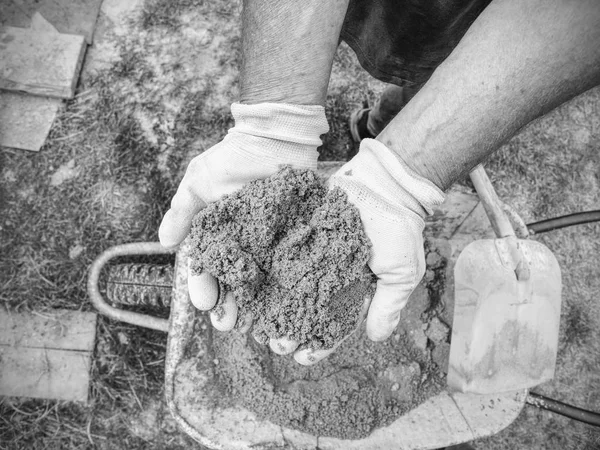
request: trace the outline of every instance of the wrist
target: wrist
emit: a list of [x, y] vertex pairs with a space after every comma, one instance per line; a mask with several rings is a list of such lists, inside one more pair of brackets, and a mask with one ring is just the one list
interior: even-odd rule
[[328, 132], [329, 128], [325, 113], [324, 107], [319, 105], [297, 105], [285, 103], [262, 103], [250, 105], [238, 103], [233, 103], [231, 107], [232, 115], [235, 121], [234, 131], [254, 136], [268, 138], [317, 147], [322, 144], [320, 136]]
[[363, 139], [358, 154], [336, 174], [334, 185], [338, 183], [355, 186], [351, 189], [360, 191], [358, 197], [369, 199], [371, 203], [378, 203], [381, 210], [386, 210], [392, 212], [399, 207], [410, 210], [422, 217], [433, 212], [434, 207], [444, 202], [444, 194], [435, 184], [421, 176], [395, 156], [393, 152], [380, 142], [373, 139]]
[[328, 126], [323, 107], [318, 105], [299, 105], [268, 103], [262, 103], [254, 105], [246, 105], [235, 103], [230, 107], [235, 121], [235, 126], [230, 129], [225, 139], [235, 144], [235, 149], [246, 156], [270, 166], [289, 165], [295, 168], [307, 168], [316, 170], [318, 155], [317, 149], [322, 143], [320, 136], [328, 131]]
[[[239, 104], [252, 105], [263, 103], [294, 104], [297, 105], [324, 105], [326, 96], [327, 84], [324, 88], [316, 89], [312, 86], [299, 83], [295, 84], [287, 79], [269, 80], [260, 84], [256, 84], [251, 87], [242, 84], [240, 91]], [[272, 70], [277, 73], [277, 68]]]
[[240, 156], [243, 160], [252, 161], [253, 164], [267, 168], [274, 171], [284, 166], [290, 166], [296, 169], [310, 169], [316, 171], [318, 164], [318, 152], [314, 146], [300, 144], [264, 137], [250, 135], [238, 132], [234, 129], [230, 129], [228, 134], [224, 137], [223, 141], [231, 151]]
[[411, 172], [424, 179], [432, 183], [438, 188], [443, 191], [449, 188], [454, 182], [451, 178], [449, 173], [441, 168], [439, 162], [427, 154], [423, 151], [413, 150], [414, 147], [405, 143], [406, 145], [398, 145], [399, 140], [393, 137], [386, 127], [377, 137], [376, 140], [385, 146], [395, 157], [400, 163], [408, 168]]
[[375, 139], [365, 139], [361, 145], [361, 151], [371, 158], [376, 159], [385, 173], [397, 184], [399, 188], [406, 192], [415, 199], [428, 214], [432, 214], [434, 207], [440, 204], [444, 201], [445, 196], [442, 190], [431, 180], [415, 170], [394, 152], [381, 142]]

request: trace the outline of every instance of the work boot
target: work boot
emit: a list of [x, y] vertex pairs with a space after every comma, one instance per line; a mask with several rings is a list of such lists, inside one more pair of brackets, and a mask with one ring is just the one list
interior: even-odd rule
[[371, 107], [366, 100], [361, 109], [354, 111], [351, 115], [349, 121], [350, 132], [354, 141], [358, 143], [363, 139], [368, 138], [375, 138], [401, 110], [419, 90], [421, 86], [410, 86], [402, 87], [394, 85], [389, 85], [382, 93], [378, 101]]
[[371, 108], [369, 108], [367, 103], [365, 102], [362, 109], [355, 110], [351, 115], [349, 120], [349, 124], [350, 132], [354, 141], [358, 143], [363, 139], [368, 138], [372, 138], [376, 137], [369, 131], [367, 124], [368, 124], [368, 119]]

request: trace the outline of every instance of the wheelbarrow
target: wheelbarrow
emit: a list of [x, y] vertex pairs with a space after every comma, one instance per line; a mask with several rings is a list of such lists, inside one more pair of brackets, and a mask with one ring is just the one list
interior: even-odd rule
[[[168, 333], [165, 368], [165, 389], [168, 408], [180, 427], [199, 443], [213, 449], [271, 449], [275, 448], [335, 450], [340, 449], [434, 449], [457, 444], [492, 435], [502, 430], [516, 419], [527, 402], [551, 409], [554, 404], [542, 398], [534, 397], [525, 390], [489, 395], [466, 394], [444, 390], [386, 426], [375, 430], [367, 438], [352, 440], [312, 435], [263, 420], [253, 412], [241, 406], [219, 406], [210, 397], [211, 379], [208, 364], [197, 364], [203, 359], [210, 357], [210, 342], [204, 340], [198, 344], [198, 329], [211, 327], [206, 313], [197, 311], [190, 302], [187, 287], [189, 243], [185, 241], [176, 252], [174, 266], [130, 265], [110, 267], [106, 295], [119, 303], [171, 307], [169, 320], [115, 307], [105, 301], [99, 289], [100, 274], [113, 258], [130, 255], [153, 255], [171, 253], [157, 243], [139, 243], [117, 246], [107, 250], [93, 263], [88, 280], [90, 298], [99, 312], [115, 319]], [[454, 263], [464, 247], [474, 239], [494, 236], [482, 206], [475, 195], [460, 186], [449, 191], [447, 199], [428, 220], [425, 233], [429, 241], [443, 248], [448, 260], [446, 282], [442, 297], [448, 317], [452, 318], [453, 302], [452, 276]], [[344, 163], [320, 163], [319, 174], [325, 179]]]

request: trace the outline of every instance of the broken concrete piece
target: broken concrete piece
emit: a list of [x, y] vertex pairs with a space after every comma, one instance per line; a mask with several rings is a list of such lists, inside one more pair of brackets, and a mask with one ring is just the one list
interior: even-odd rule
[[0, 91], [0, 146], [15, 148], [34, 151], [39, 151], [47, 137], [57, 113], [62, 104], [61, 100], [44, 97], [31, 96], [24, 94], [4, 91]]
[[11, 0], [2, 3], [2, 12], [0, 16], [0, 26], [9, 26], [26, 28], [33, 27], [36, 13], [60, 33], [80, 35], [85, 36], [87, 44], [92, 44], [97, 18], [102, 4], [102, 0]]
[[62, 310], [55, 310], [39, 313], [17, 313], [0, 308], [0, 391], [0, 395], [65, 400], [87, 402], [88, 394], [92, 351], [95, 343], [96, 321], [96, 313]]
[[60, 34], [58, 30], [49, 22], [38, 12], [35, 12], [31, 20], [31, 24], [30, 29], [31, 29], [37, 32], [51, 34]]
[[51, 33], [42, 33], [36, 30], [11, 27], [0, 28], [0, 88], [5, 90], [25, 92], [36, 95], [57, 98], [73, 98], [86, 46], [83, 36]]
[[431, 320], [425, 333], [429, 339], [433, 340], [437, 342], [443, 342], [447, 340], [450, 329], [447, 325], [442, 322], [436, 317], [431, 319]]

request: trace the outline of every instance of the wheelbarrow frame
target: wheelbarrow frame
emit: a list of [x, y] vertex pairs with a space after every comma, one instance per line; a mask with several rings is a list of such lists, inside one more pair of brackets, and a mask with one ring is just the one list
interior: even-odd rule
[[[185, 352], [187, 345], [194, 336], [193, 324], [198, 312], [190, 302], [187, 287], [189, 243], [185, 240], [176, 253], [170, 316], [169, 320], [118, 309], [108, 304], [101, 295], [98, 285], [101, 269], [113, 258], [134, 254], [153, 255], [175, 253], [154, 242], [130, 244], [113, 247], [102, 254], [91, 267], [88, 288], [92, 302], [98, 311], [112, 318], [157, 330], [168, 332], [165, 372], [166, 399], [170, 412], [183, 430], [201, 444], [214, 449], [249, 449], [281, 447], [312, 449], [432, 449], [457, 444], [497, 433], [514, 421], [524, 407], [528, 392], [524, 390], [501, 394], [487, 395], [466, 394], [443, 391], [387, 426], [376, 430], [367, 438], [356, 440], [346, 440], [320, 436], [314, 436], [261, 420], [252, 412], [240, 407], [215, 410], [211, 404], [200, 401], [192, 405], [186, 402], [186, 395], [177, 393], [182, 389], [183, 366], [195, 377], [193, 389], [200, 392], [208, 377], [192, 368], [196, 365], [186, 360]], [[452, 188], [444, 205], [428, 220], [428, 228], [436, 237], [451, 242], [453, 260], [475, 235], [485, 237], [493, 234], [476, 196], [461, 188]], [[340, 163], [320, 164], [319, 173], [324, 179], [340, 167]], [[452, 290], [452, 286], [448, 285], [446, 291]]]
[[[198, 369], [185, 353], [189, 342], [194, 336], [193, 318], [198, 313], [189, 300], [187, 284], [189, 242], [185, 242], [177, 253], [165, 371], [166, 399], [170, 412], [183, 430], [201, 444], [214, 449], [240, 450], [282, 448], [332, 450], [397, 449], [401, 450], [434, 449], [465, 442], [497, 433], [509, 425], [517, 418], [524, 406], [528, 391], [523, 390], [501, 394], [481, 395], [444, 391], [399, 418], [388, 426], [377, 429], [364, 439], [348, 440], [312, 435], [277, 425], [257, 417], [253, 412], [241, 407], [215, 407], [208, 394], [191, 406], [187, 396], [188, 390], [202, 391], [209, 378], [208, 374]], [[188, 386], [182, 386], [181, 379], [186, 380]]]

